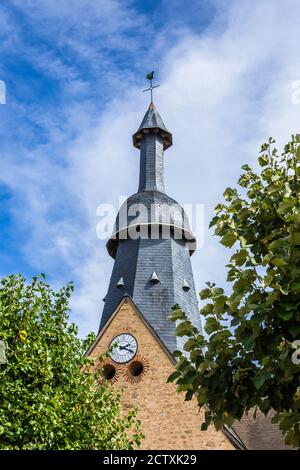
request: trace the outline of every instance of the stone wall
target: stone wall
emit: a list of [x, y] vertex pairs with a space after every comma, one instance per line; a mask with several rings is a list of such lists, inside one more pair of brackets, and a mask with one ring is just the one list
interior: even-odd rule
[[[107, 350], [112, 339], [117, 335], [123, 333], [129, 333], [137, 339], [138, 345], [137, 355], [131, 362], [121, 365], [117, 365], [109, 359], [107, 360], [116, 367], [116, 375], [111, 381], [113, 387], [124, 387], [122, 402], [124, 410], [134, 407], [138, 407], [143, 430], [146, 437], [141, 447], [149, 450], [158, 449], [189, 449], [193, 450], [200, 449], [212, 450], [216, 449], [225, 450], [234, 449], [232, 444], [222, 431], [217, 432], [212, 426], [206, 431], [201, 431], [200, 427], [203, 420], [203, 410], [199, 411], [195, 401], [184, 402], [184, 393], [177, 394], [175, 383], [167, 384], [167, 378], [174, 370], [174, 364], [170, 355], [137, 310], [129, 299], [125, 299], [121, 303], [115, 314], [113, 315], [90, 352], [88, 356], [96, 358]], [[129, 373], [129, 368], [132, 361], [140, 361], [144, 367], [142, 375], [134, 377]]]

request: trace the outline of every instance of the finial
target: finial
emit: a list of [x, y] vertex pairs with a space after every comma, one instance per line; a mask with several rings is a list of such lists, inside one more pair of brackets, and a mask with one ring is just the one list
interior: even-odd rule
[[143, 90], [143, 92], [150, 91], [151, 97], [151, 104], [153, 104], [153, 89], [160, 86], [161, 85], [154, 85], [153, 87], [152, 83], [154, 76], [154, 71], [148, 73], [146, 77], [149, 80], [150, 84], [149, 88]]

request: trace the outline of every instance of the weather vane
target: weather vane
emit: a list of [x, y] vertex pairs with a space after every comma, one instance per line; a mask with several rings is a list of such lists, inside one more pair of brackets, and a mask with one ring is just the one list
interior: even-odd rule
[[153, 89], [161, 85], [157, 85], [153, 86], [152, 83], [154, 76], [154, 71], [153, 71], [149, 73], [148, 73], [146, 77], [150, 82], [150, 87], [144, 90], [143, 91], [143, 92], [150, 91], [151, 95], [151, 102], [153, 105]]

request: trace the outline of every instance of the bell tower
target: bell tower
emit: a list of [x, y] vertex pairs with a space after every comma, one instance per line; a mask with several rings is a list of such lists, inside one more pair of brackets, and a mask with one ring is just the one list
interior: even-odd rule
[[150, 81], [151, 103], [137, 131], [133, 136], [133, 146], [140, 151], [140, 170], [138, 191], [124, 202], [117, 216], [114, 229], [107, 243], [108, 254], [115, 260], [106, 296], [97, 339], [88, 352], [91, 357], [96, 357], [113, 347], [109, 357], [103, 365], [104, 374], [113, 386], [124, 388], [123, 399], [124, 409], [137, 406], [145, 437], [143, 449], [232, 449], [233, 445], [226, 434], [211, 429], [204, 433], [200, 430], [203, 415], [194, 401], [184, 402], [184, 395], [176, 393], [176, 386], [167, 382], [168, 377], [174, 370], [174, 350], [183, 348], [184, 339], [174, 336], [174, 324], [168, 319], [173, 306], [178, 303], [196, 327], [201, 331], [200, 318], [190, 257], [196, 249], [196, 240], [190, 228], [184, 209], [173, 199], [166, 194], [164, 180], [164, 165], [165, 151], [172, 146], [172, 138], [152, 100], [152, 74], [147, 75]]

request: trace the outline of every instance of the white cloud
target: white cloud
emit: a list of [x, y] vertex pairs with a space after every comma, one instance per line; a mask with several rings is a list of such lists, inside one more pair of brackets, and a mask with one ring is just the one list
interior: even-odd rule
[[[165, 92], [161, 97], [160, 102], [167, 125], [172, 127], [174, 134], [174, 148], [166, 155], [168, 185], [171, 195], [175, 194], [183, 202], [204, 202], [206, 206], [207, 224], [212, 215], [212, 207], [221, 200], [221, 195], [226, 186], [235, 184], [242, 164], [246, 162], [254, 163], [261, 143], [272, 134], [283, 145], [289, 138], [291, 133], [299, 132], [300, 106], [293, 105], [291, 99], [291, 83], [300, 76], [300, 58], [297, 53], [300, 36], [299, 24], [300, 10], [298, 2], [245, 1], [232, 3], [232, 8], [228, 10], [224, 31], [210, 29], [210, 33], [201, 38], [193, 36], [184, 38], [181, 44], [172, 51], [166, 61], [163, 71]], [[225, 264], [228, 254], [207, 231], [204, 248], [198, 251], [193, 259], [196, 282], [199, 289], [207, 279], [224, 283]]]
[[[224, 31], [216, 30], [203, 37], [189, 35], [183, 38], [181, 43], [164, 56], [160, 72], [162, 79], [161, 87], [157, 92], [158, 107], [167, 125], [173, 133], [175, 146], [166, 153], [166, 169], [167, 191], [171, 196], [175, 196], [183, 203], [204, 202], [206, 207], [206, 225], [212, 215], [212, 208], [219, 201], [226, 186], [235, 184], [242, 164], [246, 162], [254, 163], [261, 143], [272, 134], [282, 143], [289, 139], [290, 133], [299, 131], [299, 118], [300, 108], [291, 103], [291, 82], [296, 79], [300, 64], [297, 51], [300, 34], [297, 24], [300, 19], [300, 9], [296, 8], [292, 17], [286, 13], [286, 3], [279, 1], [272, 5], [268, 2], [258, 2], [254, 5], [250, 2], [234, 2]], [[93, 201], [95, 194], [100, 194], [96, 182], [91, 182], [98, 170], [99, 180], [107, 182], [103, 188], [104, 200], [124, 191], [134, 192], [136, 188], [138, 161], [132, 162], [134, 154], [126, 137], [137, 127], [144, 111], [134, 89], [127, 103], [119, 102], [115, 109], [103, 116], [98, 135], [106, 134], [106, 138], [100, 139], [95, 148], [90, 140], [87, 146], [89, 152], [96, 148], [99, 156], [90, 169], [86, 168], [88, 200]], [[206, 230], [205, 245], [193, 257], [194, 272], [198, 289], [208, 280], [216, 280], [224, 285], [227, 251], [218, 245], [218, 241]], [[108, 181], [113, 181], [113, 187], [109, 187]], [[105, 155], [110, 155], [108, 163]]]
[[[246, 162], [254, 163], [261, 142], [273, 134], [283, 145], [291, 133], [299, 132], [300, 105], [293, 105], [291, 98], [292, 81], [300, 78], [300, 57], [298, 53], [300, 12], [299, 1], [238, 0], [229, 2], [215, 2], [220, 12], [214, 24], [200, 36], [185, 30], [179, 43], [166, 49], [166, 33], [162, 32], [154, 46], [157, 54], [161, 43], [160, 60], [157, 66], [160, 70], [161, 86], [156, 93], [156, 101], [166, 125], [173, 134], [174, 146], [166, 152], [166, 185], [168, 194], [184, 203], [205, 203], [207, 226], [214, 206], [219, 201], [226, 186], [235, 184], [242, 164]], [[29, 229], [26, 250], [27, 255], [37, 269], [43, 264], [49, 268], [60, 263], [76, 283], [72, 317], [80, 326], [81, 335], [97, 329], [113, 262], [105, 251], [105, 244], [96, 238], [96, 209], [99, 203], [110, 202], [117, 203], [119, 194], [131, 194], [137, 190], [139, 159], [138, 151], [132, 148], [131, 135], [137, 128], [143, 116], [146, 98], [135, 86], [120, 94], [91, 119], [92, 104], [74, 106], [67, 112], [68, 122], [78, 137], [63, 141], [58, 129], [53, 129], [53, 143], [59, 142], [64, 164], [60, 166], [51, 159], [51, 144], [34, 152], [29, 162], [9, 161], [3, 179], [17, 190], [22, 178], [27, 180], [19, 189], [25, 197], [23, 212], [18, 214]], [[193, 257], [194, 272], [198, 290], [207, 279], [224, 283], [224, 267], [228, 254], [206, 229], [204, 249], [200, 249]], [[97, 57], [96, 46], [72, 36], [68, 45], [87, 57]], [[110, 23], [107, 19], [115, 3], [104, 2], [106, 9], [102, 18], [109, 32], [108, 38], [113, 37], [123, 19], [122, 13], [116, 11], [117, 21]], [[63, 1], [63, 9], [58, 11], [58, 3], [44, 1], [42, 13], [49, 17], [60, 14], [63, 19], [73, 9]], [[84, 2], [90, 13], [100, 16], [98, 2]], [[60, 214], [56, 219], [52, 213], [60, 207], [59, 198], [62, 206], [69, 206], [68, 215]], [[28, 0], [21, 3], [34, 15], [35, 0]], [[116, 82], [123, 80], [117, 68], [112, 69]], [[82, 26], [84, 33], [91, 26], [88, 22]], [[77, 29], [76, 9], [73, 19]], [[73, 87], [77, 83], [74, 75]], [[126, 47], [133, 48], [130, 42]]]

